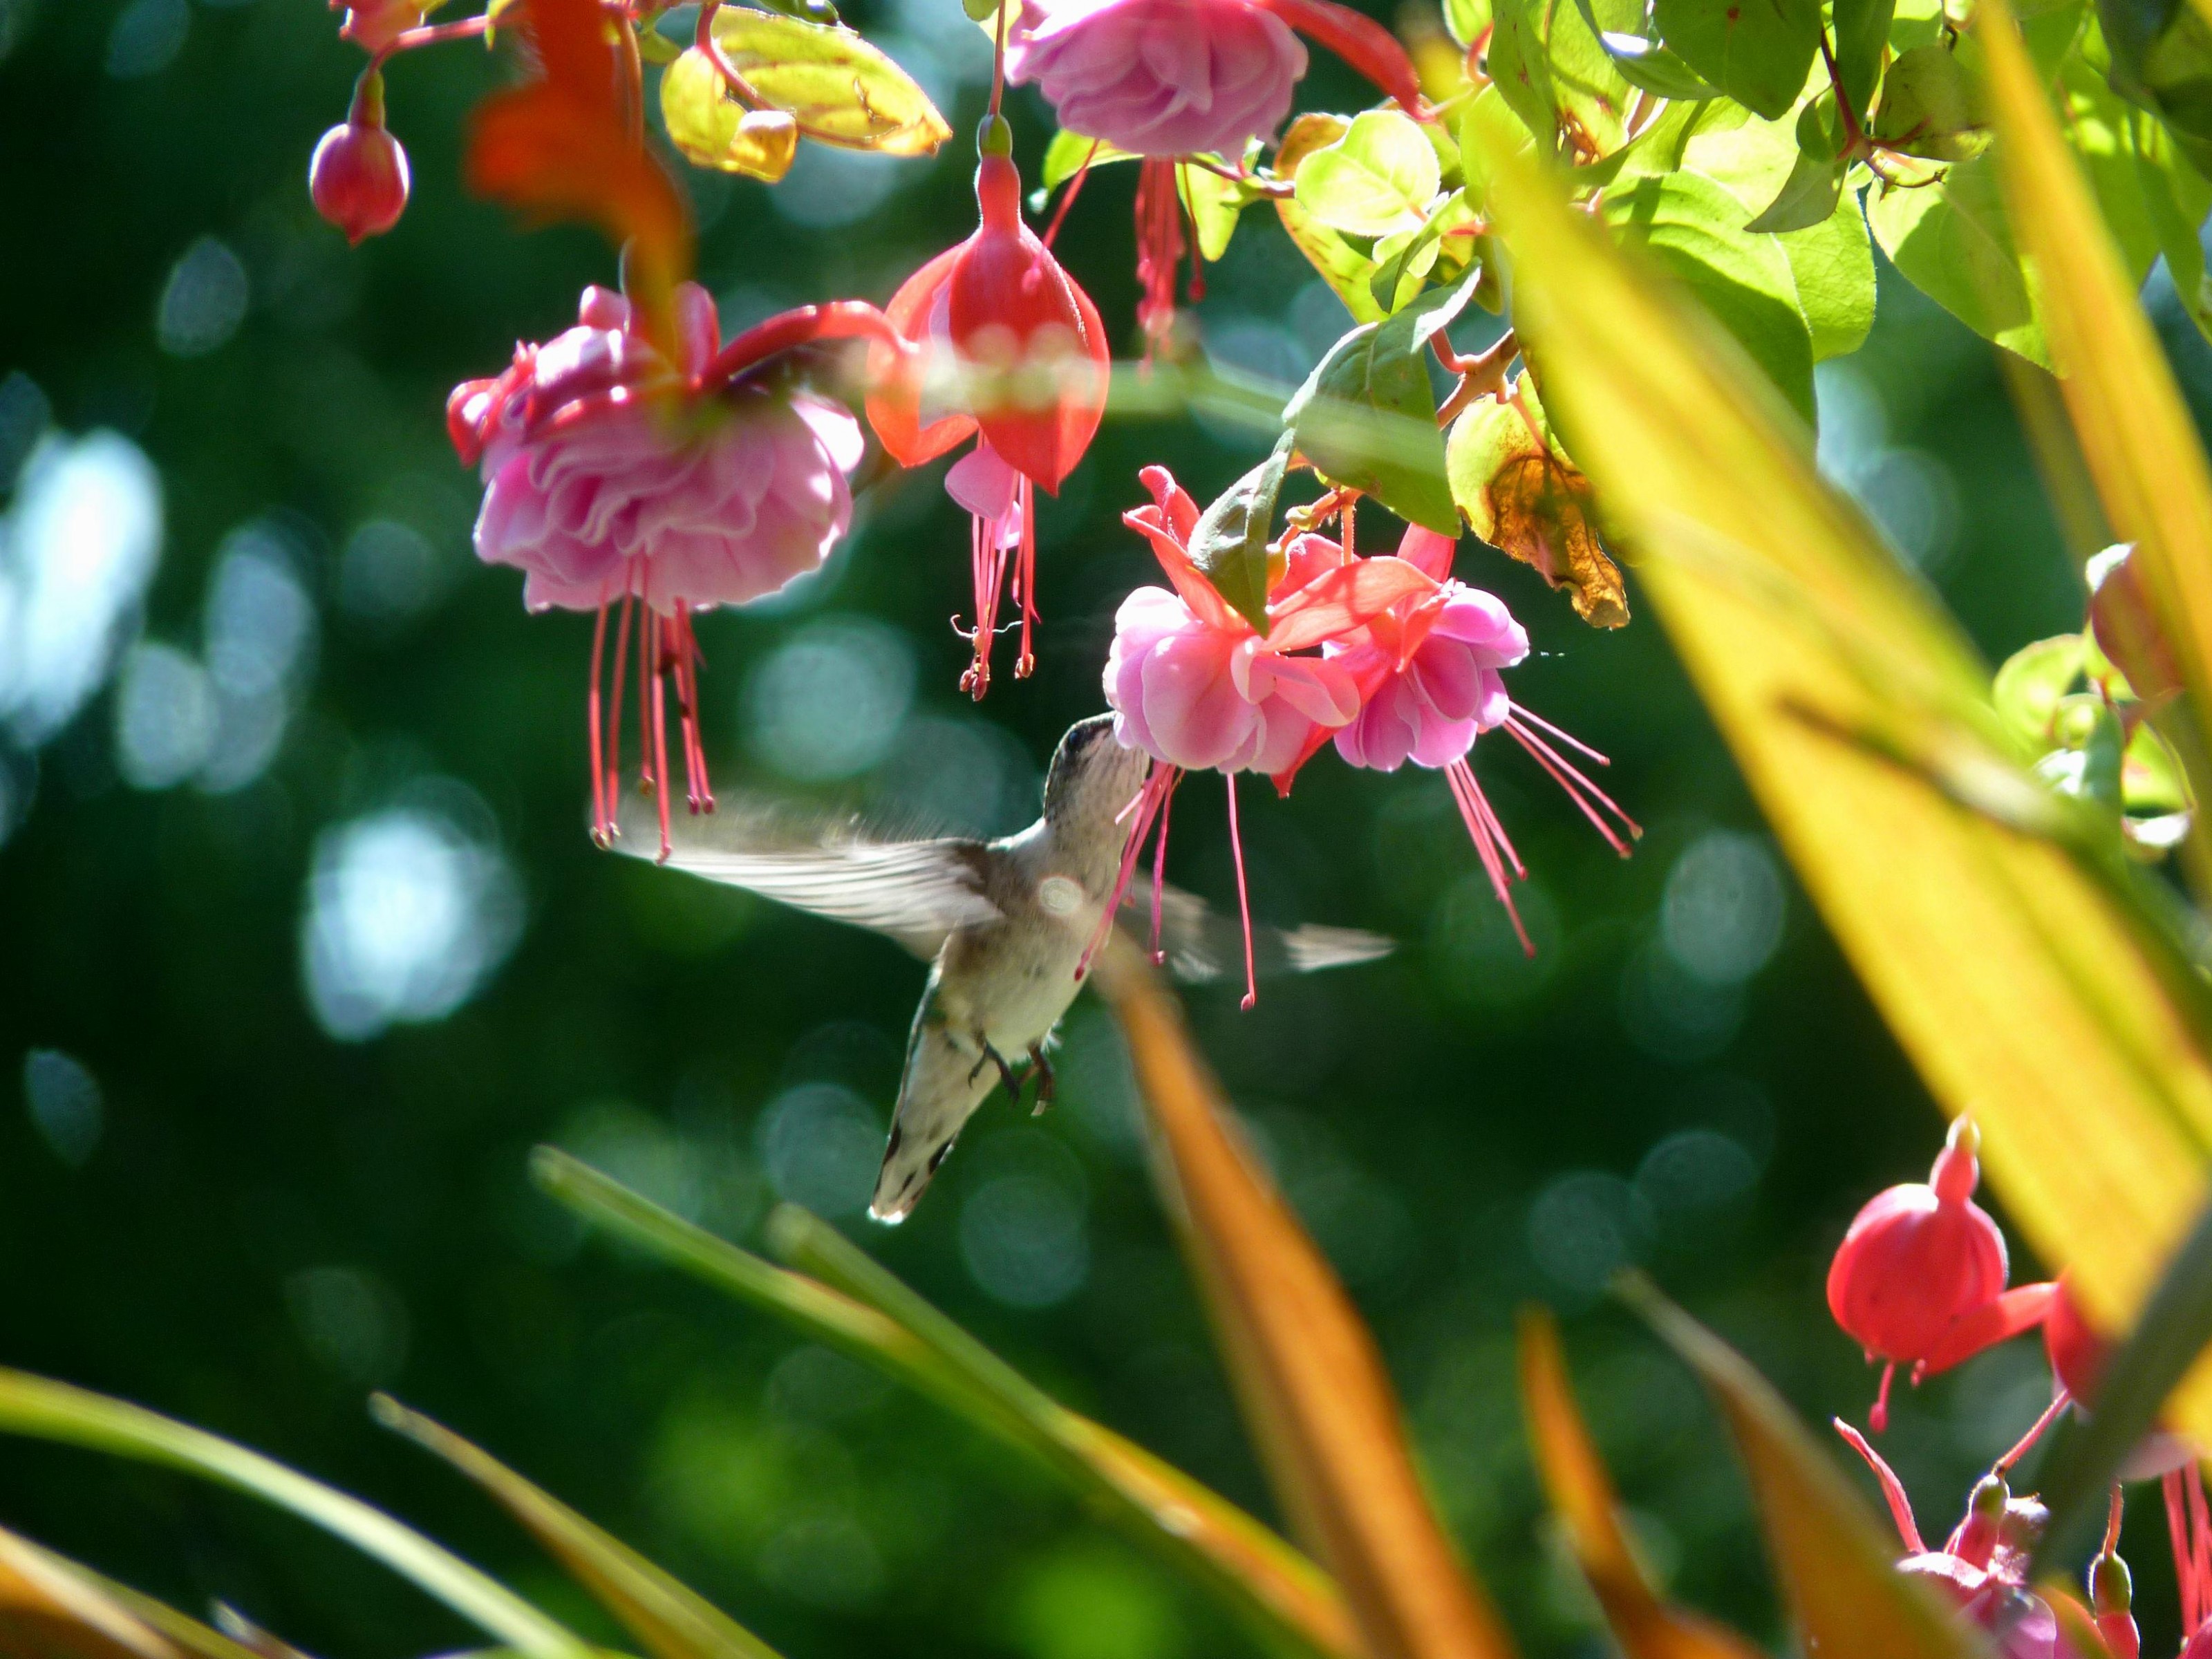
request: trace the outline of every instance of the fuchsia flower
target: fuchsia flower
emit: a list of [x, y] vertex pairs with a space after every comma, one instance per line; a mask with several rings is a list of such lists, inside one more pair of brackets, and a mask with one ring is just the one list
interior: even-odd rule
[[1911, 1365], [1915, 1382], [2039, 1323], [2051, 1304], [2051, 1286], [2045, 1283], [2005, 1291], [2008, 1268], [2004, 1239], [1993, 1221], [1971, 1198], [1978, 1181], [1978, 1137], [1968, 1119], [1955, 1119], [1927, 1183], [1905, 1183], [1888, 1188], [1868, 1202], [1855, 1218], [1832, 1262], [1827, 1281], [1828, 1305], [1839, 1327], [1885, 1368], [1869, 1425], [1877, 1434], [1886, 1428], [1889, 1389], [1897, 1364]]
[[[1148, 538], [1174, 589], [1135, 589], [1120, 608], [1103, 680], [1119, 742], [1149, 753], [1156, 763], [1137, 801], [1110, 918], [1131, 878], [1140, 849], [1157, 823], [1156, 876], [1164, 863], [1170, 799], [1184, 769], [1219, 769], [1229, 781], [1230, 823], [1243, 908], [1245, 896], [1234, 779], [1238, 771], [1263, 771], [1286, 793], [1296, 771], [1332, 732], [1359, 715], [1362, 693], [1354, 673], [1324, 656], [1301, 655], [1358, 629], [1395, 605], [1437, 589], [1433, 576], [1400, 558], [1358, 559], [1318, 535], [1297, 538], [1267, 594], [1266, 635], [1233, 608], [1193, 562], [1187, 546], [1201, 515], [1196, 503], [1162, 466], [1140, 473], [1155, 501], [1125, 514], [1124, 521]], [[1247, 916], [1248, 1007], [1253, 1000], [1249, 913]]]
[[[1216, 155], [1232, 167], [1240, 165], [1249, 141], [1271, 138], [1286, 115], [1308, 58], [1294, 27], [1329, 46], [1413, 113], [1422, 107], [1417, 76], [1402, 47], [1382, 26], [1334, 0], [1025, 0], [1006, 33], [1005, 62], [1009, 81], [1037, 85], [1063, 128], [1142, 158], [1136, 205], [1140, 300], [1138, 315], [1150, 349], [1173, 328], [1175, 275], [1185, 250], [1178, 172], [1193, 156]], [[1202, 286], [1194, 266], [1193, 298], [1202, 296]]]
[[1449, 579], [1455, 543], [1416, 525], [1402, 538], [1398, 556], [1437, 580], [1434, 592], [1402, 600], [1389, 612], [1325, 647], [1328, 659], [1351, 672], [1361, 688], [1361, 712], [1333, 735], [1339, 755], [1352, 766], [1395, 772], [1409, 759], [1425, 768], [1444, 771], [1479, 857], [1527, 952], [1534, 952], [1510, 896], [1510, 883], [1527, 872], [1474, 777], [1468, 757], [1480, 733], [1501, 728], [1534, 758], [1622, 857], [1631, 849], [1603, 814], [1609, 813], [1632, 838], [1641, 829], [1548, 740], [1547, 734], [1603, 765], [1606, 758], [1512, 702], [1500, 673], [1525, 659], [1529, 648], [1526, 634], [1498, 598]]
[[985, 694], [1000, 596], [1011, 570], [1021, 611], [1022, 641], [1015, 673], [1024, 678], [1034, 667], [1035, 487], [1054, 493], [1079, 461], [1103, 417], [1111, 363], [1103, 325], [1091, 300], [1022, 221], [1018, 173], [1000, 143], [1012, 142], [1003, 118], [988, 119], [975, 183], [982, 221], [971, 238], [928, 262], [902, 285], [887, 308], [889, 322], [917, 351], [878, 353], [866, 406], [871, 422], [887, 451], [903, 466], [920, 465], [976, 435], [976, 449], [950, 469], [947, 492], [972, 515], [971, 559], [975, 591], [974, 660], [960, 683], [977, 700]]
[[[863, 448], [857, 422], [843, 407], [805, 392], [770, 388], [752, 373], [773, 356], [808, 342], [858, 334], [896, 341], [873, 307], [847, 303], [803, 308], [771, 320], [720, 349], [714, 306], [702, 289], [686, 283], [676, 291], [677, 343], [672, 362], [644, 337], [628, 301], [602, 288], [585, 291], [577, 326], [541, 345], [521, 345], [504, 374], [457, 387], [448, 404], [450, 434], [464, 464], [479, 466], [486, 488], [474, 538], [479, 558], [525, 569], [527, 606], [597, 611], [589, 708], [595, 832], [603, 841], [613, 835], [624, 662], [636, 614], [642, 783], [658, 793], [665, 855], [668, 805], [663, 675], [674, 677], [690, 807], [713, 809], [697, 720], [698, 651], [690, 621], [694, 611], [760, 599], [819, 566], [850, 523], [848, 478]], [[601, 725], [600, 676], [610, 607], [617, 605], [611, 714]]]
[[[1954, 1604], [1965, 1620], [1994, 1637], [2001, 1659], [2089, 1659], [2065, 1635], [2048, 1600], [2026, 1588], [2034, 1553], [2049, 1516], [2036, 1498], [2013, 1498], [2004, 1476], [2031, 1448], [2066, 1404], [2063, 1394], [1972, 1490], [1966, 1513], [1940, 1550], [1929, 1550], [1917, 1530], [1909, 1498], [1894, 1472], [1857, 1431], [1838, 1419], [1833, 1426], [1873, 1471], [1907, 1553], [1898, 1563], [1898, 1571], [1932, 1585]], [[2105, 1545], [2090, 1573], [2096, 1626], [2109, 1644], [2135, 1631], [2125, 1592], [2126, 1571], [2117, 1553], [2119, 1510], [2116, 1496]]]

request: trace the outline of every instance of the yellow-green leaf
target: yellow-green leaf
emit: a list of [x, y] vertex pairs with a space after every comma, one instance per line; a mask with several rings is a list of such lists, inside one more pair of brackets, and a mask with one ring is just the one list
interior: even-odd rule
[[[1335, 1589], [1311, 1563], [1265, 1527], [1200, 1484], [1109, 1430], [1059, 1405], [879, 1268], [854, 1267], [852, 1250], [828, 1257], [839, 1288], [774, 1266], [676, 1217], [565, 1154], [543, 1148], [532, 1158], [532, 1176], [548, 1193], [624, 1241], [892, 1375], [1037, 1462], [1081, 1498], [1096, 1504], [1170, 1567], [1187, 1573], [1275, 1643], [1331, 1659], [1346, 1659], [1356, 1650], [1347, 1613]], [[788, 1207], [778, 1212], [775, 1231], [787, 1249], [809, 1249], [809, 1266], [822, 1267], [828, 1246], [807, 1242], [822, 1224]]]
[[1899, 1550], [1885, 1539], [1873, 1515], [1775, 1392], [1739, 1355], [1655, 1291], [1638, 1285], [1631, 1297], [1670, 1346], [1691, 1365], [1720, 1407], [1749, 1478], [1767, 1544], [1807, 1652], [1833, 1659], [1978, 1659], [1987, 1651], [1964, 1620], [1948, 1615], [1927, 1585], [1895, 1571]]
[[[1346, 305], [1356, 322], [1378, 321], [1386, 313], [1370, 292], [1370, 283], [1376, 270], [1375, 262], [1302, 205], [1293, 194], [1276, 198], [1279, 216], [1294, 244]], [[1304, 162], [1316, 152], [1341, 138], [1350, 125], [1342, 116], [1308, 113], [1297, 116], [1285, 130], [1273, 166], [1278, 178], [1294, 182]]]
[[732, 97], [720, 72], [705, 53], [694, 47], [684, 50], [664, 71], [659, 87], [664, 120], [671, 142], [693, 164], [777, 182], [787, 173], [794, 157], [799, 133], [795, 118], [781, 111], [748, 111]]
[[777, 1659], [775, 1650], [681, 1582], [466, 1440], [381, 1394], [371, 1401], [376, 1419], [447, 1461], [484, 1489], [523, 1525], [658, 1659]]
[[1117, 938], [1100, 957], [1098, 980], [1127, 1036], [1152, 1127], [1156, 1172], [1196, 1277], [1206, 1292], [1224, 1356], [1279, 1498], [1345, 1591], [1366, 1650], [1377, 1659], [1503, 1659], [1514, 1647], [1487, 1600], [1464, 1569], [1429, 1504], [1408, 1446], [1398, 1403], [1371, 1337], [1328, 1265], [1255, 1162], [1229, 1131], [1217, 1086], [1188, 1042], [1178, 1009], [1133, 947]]
[[802, 135], [831, 145], [894, 155], [931, 155], [951, 136], [951, 129], [922, 88], [888, 56], [850, 28], [809, 22], [733, 5], [718, 10], [712, 27], [714, 39], [732, 66], [764, 103], [792, 116]]
[[1815, 902], [1932, 1093], [1949, 1111], [1974, 1110], [1992, 1183], [2042, 1259], [2074, 1267], [2087, 1306], [2115, 1319], [2135, 1308], [2200, 1205], [2212, 1129], [2212, 1076], [2203, 1058], [2203, 987], [2153, 923], [2107, 823], [2103, 858], [1996, 821], [2057, 832], [2079, 819], [2026, 773], [1987, 706], [1990, 676], [1960, 632], [1851, 505], [1820, 479], [1802, 429], [1729, 337], [1657, 287], [1530, 166], [1493, 153], [1493, 216], [1516, 258], [1516, 326], [1539, 370], [1547, 404], [1631, 555], [1649, 597]]
[[483, 1573], [382, 1511], [241, 1446], [133, 1405], [20, 1371], [0, 1369], [0, 1431], [70, 1443], [190, 1473], [264, 1499], [313, 1522], [381, 1561], [507, 1645], [535, 1659], [596, 1659], [590, 1645]]
[[1617, 1495], [1572, 1396], [1554, 1321], [1540, 1308], [1524, 1310], [1520, 1323], [1520, 1376], [1524, 1411], [1544, 1486], [1565, 1528], [1571, 1547], [1627, 1659], [1763, 1659], [1755, 1647], [1722, 1626], [1662, 1605], [1623, 1533]]

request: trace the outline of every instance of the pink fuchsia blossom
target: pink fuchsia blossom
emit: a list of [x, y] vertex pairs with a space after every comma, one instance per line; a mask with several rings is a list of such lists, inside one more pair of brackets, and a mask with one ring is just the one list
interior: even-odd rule
[[1167, 158], [1208, 152], [1235, 161], [1250, 139], [1271, 139], [1289, 112], [1295, 87], [1307, 69], [1307, 52], [1289, 27], [1272, 12], [1243, 0], [1026, 0], [1006, 33], [1006, 77], [1016, 84], [1036, 84], [1063, 126], [1139, 155]]
[[1413, 525], [1401, 540], [1398, 556], [1436, 579], [1434, 591], [1402, 601], [1364, 628], [1329, 644], [1325, 654], [1352, 673], [1361, 689], [1362, 706], [1358, 717], [1333, 734], [1339, 755], [1352, 765], [1390, 773], [1408, 761], [1443, 772], [1494, 892], [1510, 919], [1525, 952], [1534, 951], [1511, 896], [1510, 884], [1527, 872], [1474, 776], [1468, 756], [1481, 732], [1502, 728], [1554, 779], [1614, 849], [1626, 857], [1630, 848], [1607, 814], [1633, 838], [1641, 830], [1554, 744], [1563, 744], [1603, 765], [1605, 757], [1512, 702], [1501, 673], [1526, 659], [1528, 636], [1500, 599], [1449, 579], [1455, 543], [1449, 538]]
[[1266, 772], [1285, 793], [1297, 770], [1333, 730], [1358, 717], [1362, 695], [1351, 672], [1312, 652], [1437, 585], [1425, 571], [1398, 558], [1354, 559], [1325, 538], [1308, 536], [1293, 544], [1268, 592], [1265, 635], [1224, 599], [1192, 560], [1188, 546], [1201, 513], [1164, 467], [1153, 466], [1139, 474], [1155, 500], [1123, 515], [1151, 544], [1173, 588], [1139, 587], [1121, 605], [1103, 678], [1119, 742], [1152, 755], [1155, 763], [1136, 801], [1109, 919], [1156, 825], [1155, 915], [1172, 793], [1184, 769], [1218, 769], [1227, 781], [1230, 827], [1245, 933], [1249, 1007], [1256, 995], [1235, 783], [1239, 771]]
[[[595, 832], [611, 836], [625, 664], [635, 614], [643, 778], [659, 797], [665, 841], [668, 799], [662, 677], [672, 673], [678, 696], [690, 802], [695, 811], [713, 807], [697, 723], [698, 655], [690, 618], [696, 611], [761, 599], [820, 566], [851, 521], [848, 476], [862, 453], [858, 422], [841, 406], [804, 392], [773, 392], [742, 373], [774, 349], [856, 329], [869, 307], [812, 307], [773, 320], [721, 350], [714, 306], [702, 289], [686, 283], [676, 291], [673, 360], [646, 340], [629, 301], [603, 288], [586, 290], [577, 325], [541, 345], [523, 345], [504, 374], [457, 387], [448, 405], [450, 434], [464, 463], [479, 467], [486, 488], [473, 538], [480, 559], [523, 568], [527, 607], [596, 611], [590, 711]], [[610, 606], [617, 605], [611, 715], [601, 722], [601, 672]]]
[[1012, 141], [1003, 119], [993, 117], [975, 175], [980, 227], [967, 240], [928, 261], [900, 287], [885, 314], [907, 348], [879, 350], [874, 360], [866, 413], [884, 448], [903, 466], [921, 465], [975, 436], [976, 449], [950, 470], [947, 490], [971, 514], [971, 571], [974, 585], [973, 659], [960, 684], [979, 701], [987, 692], [998, 609], [1010, 581], [1022, 615], [1017, 678], [1032, 672], [1035, 605], [1035, 489], [1053, 493], [1079, 462], [1103, 416], [1111, 358], [1101, 319], [1088, 296], [1022, 220], [1019, 177], [1011, 156], [994, 146]]

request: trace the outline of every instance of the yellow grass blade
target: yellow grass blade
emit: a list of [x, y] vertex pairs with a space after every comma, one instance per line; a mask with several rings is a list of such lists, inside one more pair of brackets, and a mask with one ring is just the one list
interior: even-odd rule
[[1987, 674], [1960, 633], [1851, 506], [1817, 477], [1806, 433], [1731, 343], [1625, 254], [1528, 163], [1497, 155], [1492, 204], [1517, 270], [1516, 321], [1573, 453], [1591, 477], [1666, 629], [1814, 899], [1897, 1036], [1946, 1110], [1975, 1112], [1992, 1182], [2045, 1261], [2072, 1267], [2090, 1309], [2109, 1317], [2134, 1309], [2202, 1202], [2212, 1121], [2202, 981], [2180, 963], [2118, 864], [1998, 824], [1990, 812], [2058, 832], [2075, 820], [1986, 734]]
[[1523, 1311], [1520, 1324], [1520, 1374], [1524, 1412], [1544, 1486], [1565, 1528], [1571, 1547], [1627, 1659], [1763, 1659], [1756, 1647], [1717, 1624], [1662, 1605], [1633, 1554], [1620, 1524], [1620, 1501], [1573, 1398], [1554, 1320], [1540, 1308]]
[[25, 1656], [27, 1659], [187, 1659], [187, 1653], [82, 1571], [9, 1532], [0, 1530], [0, 1653]]
[[1117, 939], [1100, 958], [1097, 982], [1120, 1017], [1152, 1126], [1156, 1166], [1265, 1460], [1284, 1505], [1343, 1589], [1372, 1659], [1502, 1659], [1514, 1652], [1510, 1638], [1440, 1527], [1412, 1462], [1398, 1403], [1371, 1337], [1330, 1269], [1278, 1193], [1229, 1130], [1217, 1086], [1190, 1044], [1177, 1006], [1131, 946]]
[[668, 1573], [468, 1441], [380, 1394], [370, 1402], [377, 1420], [442, 1458], [484, 1489], [536, 1538], [657, 1659], [779, 1659], [773, 1649]]
[[1894, 1564], [1901, 1551], [1882, 1534], [1869, 1510], [1775, 1392], [1741, 1357], [1648, 1285], [1635, 1282], [1629, 1297], [1697, 1373], [1722, 1410], [1748, 1475], [1769, 1547], [1806, 1650], [1830, 1659], [1978, 1659], [1988, 1651], [1969, 1625], [1948, 1613], [1928, 1586], [1897, 1573]]

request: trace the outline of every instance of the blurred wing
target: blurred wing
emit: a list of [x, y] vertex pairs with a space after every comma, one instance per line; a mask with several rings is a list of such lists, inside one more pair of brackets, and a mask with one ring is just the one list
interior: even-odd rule
[[[698, 817], [672, 815], [668, 866], [825, 917], [877, 931], [926, 959], [934, 957], [954, 929], [994, 921], [1002, 914], [983, 893], [983, 848], [973, 841], [949, 838], [915, 841], [873, 839], [851, 824], [801, 826], [769, 812], [738, 807]], [[651, 800], [631, 797], [625, 804], [618, 850], [642, 859], [657, 860], [660, 833]]]
[[[1184, 983], [1201, 983], [1243, 972], [1243, 939], [1238, 921], [1212, 910], [1202, 899], [1173, 886], [1165, 886], [1160, 895], [1160, 946], [1170, 974]], [[1254, 963], [1261, 975], [1310, 972], [1376, 959], [1395, 949], [1395, 942], [1387, 937], [1356, 929], [1309, 925], [1289, 932], [1260, 926], [1253, 928]], [[1133, 883], [1121, 915], [1121, 924], [1140, 939], [1150, 939], [1152, 889], [1141, 878]]]

